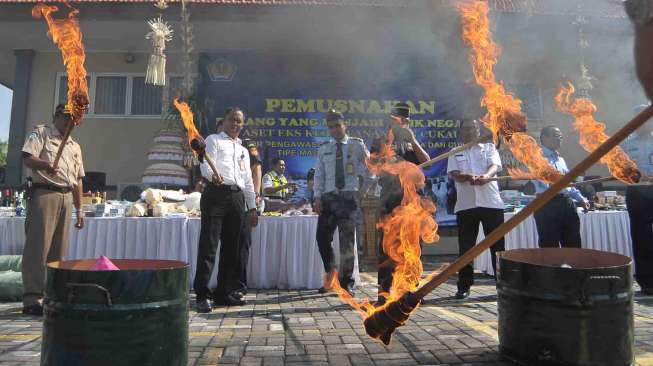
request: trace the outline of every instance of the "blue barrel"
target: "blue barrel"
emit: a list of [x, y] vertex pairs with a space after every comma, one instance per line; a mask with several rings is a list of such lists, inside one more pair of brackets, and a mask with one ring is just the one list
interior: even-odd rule
[[79, 260], [52, 262], [47, 264], [46, 277], [41, 364], [52, 366], [156, 365], [185, 366], [188, 361], [188, 324], [189, 268], [186, 262], [166, 260], [137, 260], [117, 259], [112, 261], [122, 270], [116, 271], [90, 271], [96, 260]]

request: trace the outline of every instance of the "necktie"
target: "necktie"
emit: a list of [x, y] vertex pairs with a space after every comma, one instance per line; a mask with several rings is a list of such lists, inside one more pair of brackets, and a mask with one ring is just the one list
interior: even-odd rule
[[345, 188], [344, 161], [342, 147], [342, 143], [338, 142], [337, 144], [336, 159], [336, 163], [335, 182], [336, 188], [341, 189]]

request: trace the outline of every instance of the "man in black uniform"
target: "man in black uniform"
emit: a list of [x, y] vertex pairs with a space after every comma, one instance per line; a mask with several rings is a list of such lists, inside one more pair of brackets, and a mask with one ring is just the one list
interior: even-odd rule
[[[392, 132], [394, 139], [391, 147], [394, 151], [397, 158], [416, 164], [420, 164], [430, 159], [428, 154], [419, 144], [414, 133], [410, 128], [410, 109], [408, 105], [404, 103], [398, 103], [391, 112], [390, 117], [390, 124], [389, 128]], [[395, 207], [399, 206], [403, 198], [403, 190], [397, 176], [384, 173], [379, 176], [379, 184], [381, 188], [380, 200], [381, 202], [381, 217], [392, 213]], [[379, 294], [389, 292], [392, 284], [393, 274], [395, 267], [395, 263], [383, 252], [383, 234], [381, 231], [379, 245], [379, 265], [378, 274]], [[372, 153], [378, 153], [384, 141], [377, 139], [374, 143], [371, 150]], [[385, 301], [385, 297], [379, 296], [375, 306], [381, 306]]]

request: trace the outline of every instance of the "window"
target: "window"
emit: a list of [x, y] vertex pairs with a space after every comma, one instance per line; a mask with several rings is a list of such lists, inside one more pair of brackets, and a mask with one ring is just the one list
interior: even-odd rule
[[125, 114], [127, 77], [121, 76], [100, 76], [96, 77], [95, 92], [94, 114], [101, 115], [118, 115]]
[[[170, 104], [175, 96], [180, 96], [184, 77], [176, 76], [170, 76], [165, 87], [146, 84], [144, 74], [89, 73], [87, 77], [90, 103], [87, 115], [92, 117], [119, 118], [123, 117], [146, 118], [160, 118], [162, 111], [162, 98], [166, 87]], [[61, 72], [57, 79], [55, 90], [55, 104], [65, 103], [67, 98], [67, 76]], [[197, 81], [197, 75], [193, 75], [194, 80]]]
[[[68, 80], [67, 76], [63, 75], [59, 77], [58, 96], [56, 105], [57, 104], [64, 104], [67, 102], [68, 84], [67, 86]], [[89, 89], [90, 91], [90, 83], [91, 79], [88, 75], [86, 78]]]
[[157, 115], [161, 114], [162, 104], [162, 96], [163, 88], [145, 83], [145, 77], [137, 76], [132, 78], [132, 82], [131, 115]]

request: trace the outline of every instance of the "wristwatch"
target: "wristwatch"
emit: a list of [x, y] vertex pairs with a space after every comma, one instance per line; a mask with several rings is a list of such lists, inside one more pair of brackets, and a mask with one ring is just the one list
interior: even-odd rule
[[624, 0], [624, 4], [625, 10], [631, 20], [637, 25], [641, 26], [645, 25], [649, 23], [653, 20], [653, 0]]

